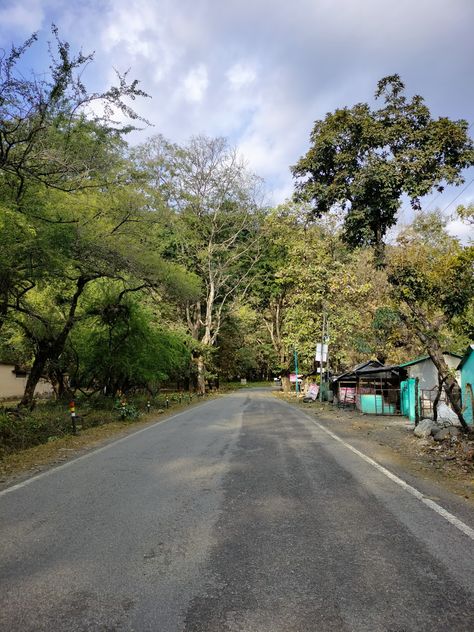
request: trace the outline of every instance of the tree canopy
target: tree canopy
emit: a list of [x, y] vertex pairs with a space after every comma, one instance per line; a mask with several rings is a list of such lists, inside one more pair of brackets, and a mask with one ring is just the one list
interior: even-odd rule
[[[36, 35], [0, 59], [0, 356], [30, 368], [22, 406], [32, 406], [37, 380], [48, 375], [60, 397], [78, 388], [85, 392], [156, 391], [164, 381], [189, 382], [202, 393], [210, 379], [286, 375], [293, 369], [293, 349], [298, 351], [301, 370], [308, 374], [316, 372], [315, 345], [321, 341], [323, 320], [330, 339], [330, 364], [335, 373], [367, 358], [397, 363], [427, 350], [435, 360], [458, 411], [460, 400], [439, 349], [446, 345], [459, 352], [473, 335], [473, 251], [448, 234], [442, 213], [420, 213], [421, 200], [428, 192], [463, 182], [462, 169], [474, 163], [473, 147], [465, 122], [433, 117], [421, 96], [408, 98], [397, 74], [380, 80], [376, 94], [380, 108], [364, 103], [336, 110], [314, 124], [310, 149], [293, 168], [296, 184], [295, 199], [270, 210], [265, 205], [261, 180], [226, 139], [197, 136], [178, 144], [158, 135], [129, 148], [126, 133], [143, 119], [127, 103], [147, 95], [127, 75], [119, 76], [117, 85], [99, 93], [89, 91], [82, 81], [82, 72], [93, 56], [72, 53], [54, 26], [50, 73], [23, 76], [17, 62], [36, 41]], [[407, 195], [418, 214], [387, 247], [381, 267], [381, 246], [388, 230], [395, 225], [402, 196]], [[460, 206], [459, 218], [470, 223], [473, 209]]]
[[387, 231], [395, 225], [403, 194], [409, 197], [413, 209], [420, 210], [420, 199], [434, 190], [441, 191], [447, 183], [457, 185], [464, 182], [462, 170], [474, 164], [474, 146], [468, 134], [468, 123], [464, 120], [453, 121], [446, 117], [434, 118], [421, 96], [406, 97], [404, 84], [398, 75], [392, 75], [379, 80], [375, 96], [377, 100], [382, 98], [382, 106], [374, 109], [367, 103], [337, 109], [322, 120], [316, 121], [310, 136], [311, 148], [291, 169], [295, 178], [295, 199], [311, 203], [313, 215], [319, 217], [331, 209], [338, 208], [344, 210], [344, 238], [352, 246], [371, 245], [380, 249]]

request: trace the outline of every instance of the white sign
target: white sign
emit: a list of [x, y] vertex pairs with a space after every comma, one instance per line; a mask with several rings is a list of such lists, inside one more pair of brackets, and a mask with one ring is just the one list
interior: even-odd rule
[[327, 361], [328, 351], [328, 345], [326, 344], [323, 345], [319, 343], [316, 346], [315, 360], [319, 362], [325, 362]]

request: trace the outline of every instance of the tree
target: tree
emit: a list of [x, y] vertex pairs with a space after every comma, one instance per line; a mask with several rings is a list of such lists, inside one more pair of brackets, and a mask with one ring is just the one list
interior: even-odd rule
[[466, 206], [462, 205], [458, 206], [456, 210], [457, 214], [462, 221], [470, 225], [474, 225], [474, 204], [470, 204]]
[[[121, 175], [123, 137], [133, 126], [128, 123], [118, 123], [113, 120], [114, 112], [119, 112], [131, 121], [143, 120], [124, 101], [147, 95], [138, 88], [138, 81], [128, 82], [127, 75], [118, 75], [118, 84], [103, 92], [89, 92], [82, 80], [82, 73], [93, 59], [93, 55], [71, 54], [69, 44], [60, 40], [57, 28], [52, 26], [56, 51], [50, 45], [50, 67], [48, 73], [24, 75], [18, 67], [20, 59], [37, 40], [37, 35], [31, 36], [22, 46], [16, 47], [0, 58], [0, 207], [11, 232], [1, 238], [9, 248], [0, 261], [0, 328], [11, 305], [35, 286], [38, 279], [45, 279], [52, 264], [56, 260], [55, 247], [61, 249], [60, 243], [50, 241], [51, 229], [47, 225], [76, 224], [82, 219], [76, 203], [74, 218], [68, 210], [68, 203], [60, 196], [55, 197], [47, 192], [56, 191], [78, 192], [96, 189], [101, 191]], [[55, 209], [53, 201], [60, 202]]]
[[267, 332], [274, 353], [275, 359], [272, 369], [276, 374], [281, 374], [285, 390], [289, 390], [289, 375], [291, 359], [287, 342], [285, 338], [285, 326], [287, 309], [291, 301], [291, 292], [295, 280], [283, 275], [289, 260], [292, 238], [295, 234], [294, 229], [298, 222], [298, 209], [290, 205], [282, 205], [269, 213], [266, 217], [262, 227], [262, 240], [260, 257], [256, 265], [254, 278], [251, 285], [249, 301], [253, 308], [260, 316]]
[[172, 230], [169, 236], [168, 256], [199, 276], [202, 284], [202, 293], [198, 301], [187, 301], [183, 307], [188, 330], [196, 342], [195, 356], [198, 390], [201, 394], [205, 390], [206, 364], [210, 362], [210, 353], [215, 345], [227, 310], [246, 291], [258, 254], [259, 198], [260, 180], [248, 171], [234, 149], [230, 148], [224, 138], [193, 137], [185, 146], [174, 145], [157, 136], [136, 153], [137, 169], [148, 175], [150, 186], [171, 211]]
[[[29, 408], [32, 404], [35, 387], [40, 377], [47, 371], [56, 371], [70, 334], [77, 322], [84, 318], [83, 298], [89, 287], [99, 279], [114, 279], [120, 284], [119, 296], [145, 288], [153, 292], [157, 300], [166, 293], [169, 301], [190, 299], [196, 296], [198, 288], [193, 275], [177, 264], [164, 260], [160, 253], [160, 224], [156, 213], [147, 208], [143, 198], [133, 186], [120, 185], [116, 193], [112, 187], [103, 191], [87, 190], [71, 193], [45, 188], [42, 197], [42, 219], [29, 220], [13, 211], [4, 216], [17, 230], [4, 238], [13, 242], [13, 254], [25, 253], [25, 260], [13, 261], [9, 251], [0, 257], [0, 264], [5, 256], [4, 267], [6, 282], [3, 295], [6, 302], [7, 322], [15, 322], [29, 340], [33, 354], [33, 360], [21, 405]], [[63, 218], [62, 222], [44, 221], [59, 210]]]
[[465, 431], [469, 429], [462, 414], [461, 391], [453, 373], [447, 365], [443, 357], [443, 349], [447, 342], [454, 343], [453, 334], [458, 332], [458, 348], [463, 349], [474, 334], [472, 317], [474, 305], [474, 247], [463, 248], [457, 240], [446, 233], [445, 228], [446, 222], [439, 213], [433, 212], [416, 217], [414, 223], [399, 234], [397, 241], [398, 247], [390, 250], [388, 273], [394, 296], [399, 305], [399, 315], [415, 331], [437, 368], [439, 376], [449, 400]]
[[133, 129], [133, 124], [114, 121], [114, 114], [119, 113], [130, 121], [145, 121], [125, 101], [147, 96], [138, 86], [138, 80], [129, 81], [127, 75], [117, 74], [118, 84], [102, 92], [90, 92], [81, 80], [84, 70], [93, 60], [93, 54], [71, 54], [69, 44], [61, 40], [57, 29], [53, 24], [52, 31], [56, 51], [50, 44], [50, 71], [44, 74], [25, 76], [17, 66], [21, 58], [38, 40], [35, 33], [20, 47], [13, 46], [9, 54], [3, 54], [0, 61], [0, 184], [10, 189], [12, 199], [25, 211], [21, 201], [29, 182], [34, 181], [49, 187], [70, 191], [92, 186], [98, 186], [97, 179], [103, 180], [109, 170], [110, 155], [107, 149], [112, 139], [118, 142], [123, 135]]
[[114, 395], [119, 391], [128, 392], [134, 389], [146, 389], [154, 393], [162, 381], [180, 377], [188, 366], [190, 353], [184, 332], [164, 326], [158, 326], [153, 312], [147, 305], [146, 295], [141, 292], [124, 294], [118, 283], [104, 280], [98, 282], [88, 298], [85, 318], [79, 322], [71, 338], [72, 350], [77, 359], [77, 365], [73, 375], [75, 383], [90, 389], [105, 389], [107, 394]]
[[164, 261], [157, 246], [157, 228], [160, 218], [147, 207], [147, 200], [134, 179], [124, 158], [124, 143], [122, 138], [134, 125], [114, 121], [117, 112], [132, 121], [143, 120], [126, 104], [126, 100], [146, 96], [135, 81], [129, 82], [126, 75], [118, 76], [118, 85], [100, 93], [89, 92], [82, 81], [82, 72], [92, 59], [92, 55], [71, 55], [69, 45], [60, 40], [57, 29], [53, 26], [56, 54], [51, 47], [50, 74], [24, 76], [18, 68], [18, 62], [37, 39], [35, 35], [22, 45], [0, 59], [0, 203], [2, 223], [0, 265], [0, 324], [7, 322], [21, 328], [33, 352], [33, 360], [22, 402], [22, 406], [31, 406], [36, 383], [46, 370], [57, 367], [73, 327], [84, 315], [81, 302], [88, 287], [100, 278], [117, 279], [122, 285], [121, 294], [145, 287], [189, 298], [195, 296], [195, 285], [191, 275], [178, 265]]
[[244, 377], [250, 380], [268, 380], [275, 371], [279, 372], [278, 367], [279, 363], [260, 313], [249, 304], [249, 297], [245, 297], [241, 305], [238, 305], [229, 312], [221, 327], [217, 341], [217, 347], [214, 362], [218, 376], [228, 380]]
[[324, 313], [329, 323], [331, 366], [333, 370], [340, 371], [368, 357], [391, 358], [393, 362], [405, 360], [402, 349], [412, 346], [412, 340], [397, 317], [397, 327], [393, 326], [393, 308], [385, 271], [373, 267], [373, 253], [367, 248], [350, 250], [341, 238], [341, 231], [337, 215], [330, 214], [318, 220], [309, 220], [306, 205], [286, 204], [269, 213], [264, 224], [262, 252], [249, 298], [251, 304], [267, 327], [270, 340], [279, 360], [272, 369], [282, 374], [284, 387], [289, 388], [288, 376], [293, 360], [292, 347], [298, 348], [301, 369], [305, 372], [315, 371], [314, 356], [316, 343], [321, 341]]
[[[397, 74], [383, 78], [378, 84], [376, 98], [384, 97], [384, 105], [379, 109], [372, 110], [368, 104], [358, 104], [351, 108], [339, 109], [316, 122], [311, 135], [312, 146], [308, 152], [292, 169], [296, 180], [296, 198], [311, 202], [314, 215], [318, 216], [337, 206], [344, 211], [344, 238], [353, 247], [365, 244], [375, 247], [377, 265], [383, 265], [383, 239], [388, 229], [395, 225], [403, 194], [407, 195], [414, 210], [421, 210], [420, 198], [433, 190], [442, 191], [446, 184], [460, 185], [464, 181], [461, 170], [474, 164], [474, 146], [468, 134], [468, 124], [465, 120], [453, 121], [445, 117], [434, 119], [420, 95], [409, 100], [404, 94], [404, 85]], [[454, 409], [463, 424], [458, 390], [449, 378], [449, 370], [439, 352], [440, 344], [436, 334], [437, 328], [430, 317], [430, 311], [422, 313], [416, 303], [425, 296], [430, 283], [420, 282], [419, 269], [410, 265], [390, 274], [389, 279], [398, 292], [399, 297], [409, 309], [401, 313], [407, 325], [415, 332], [435, 364], [446, 386], [446, 392]], [[470, 291], [461, 278], [455, 278], [442, 273], [442, 285], [446, 291], [450, 284], [459, 289], [459, 305], [464, 305], [465, 293]], [[448, 266], [459, 267], [456, 256]]]
[[360, 103], [352, 107], [339, 109], [316, 122], [311, 134], [311, 147], [292, 169], [296, 182], [295, 199], [310, 202], [314, 216], [320, 216], [336, 206], [344, 211], [344, 237], [351, 246], [370, 245], [376, 248], [379, 262], [382, 261], [383, 239], [388, 229], [395, 225], [403, 194], [409, 197], [412, 207], [418, 211], [421, 207], [420, 198], [433, 190], [442, 191], [446, 183], [458, 185], [464, 182], [461, 171], [474, 164], [474, 148], [468, 133], [468, 123], [464, 120], [453, 121], [445, 117], [433, 118], [422, 97], [416, 95], [409, 100], [404, 93], [405, 86], [397, 74], [379, 80], [375, 98], [383, 98], [384, 104], [380, 109], [372, 109], [368, 103]]

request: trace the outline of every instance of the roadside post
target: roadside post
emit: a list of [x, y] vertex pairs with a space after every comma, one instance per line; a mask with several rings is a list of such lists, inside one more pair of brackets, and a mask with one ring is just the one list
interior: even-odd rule
[[147, 412], [150, 413], [151, 407], [151, 403], [149, 399], [147, 402]]
[[120, 412], [122, 421], [126, 416], [126, 401], [123, 399], [121, 402], [121, 410]]
[[77, 433], [76, 420], [75, 403], [72, 399], [69, 404], [69, 409], [71, 417], [72, 431], [73, 435], [76, 435]]
[[294, 356], [295, 368], [296, 378], [295, 385], [296, 393], [296, 397], [299, 398], [299, 392], [298, 373], [298, 357], [297, 352], [295, 347], [294, 350]]

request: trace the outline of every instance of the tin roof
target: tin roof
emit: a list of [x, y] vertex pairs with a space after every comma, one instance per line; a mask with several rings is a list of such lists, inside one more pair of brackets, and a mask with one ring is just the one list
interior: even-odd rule
[[[431, 359], [429, 355], [424, 355], [407, 362], [399, 365], [401, 367], [405, 367], [413, 365]], [[448, 355], [461, 359], [463, 356], [459, 354], [444, 351], [442, 355]]]

